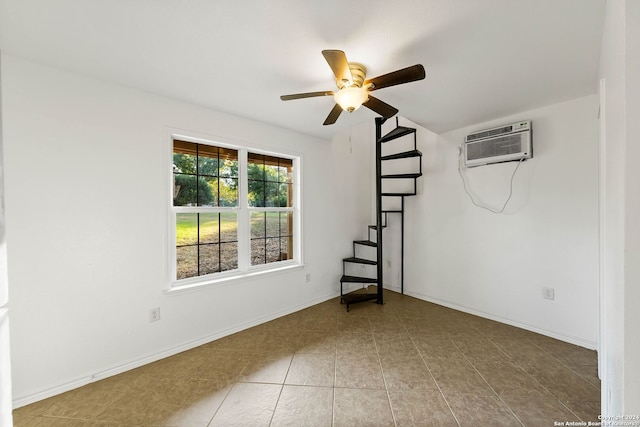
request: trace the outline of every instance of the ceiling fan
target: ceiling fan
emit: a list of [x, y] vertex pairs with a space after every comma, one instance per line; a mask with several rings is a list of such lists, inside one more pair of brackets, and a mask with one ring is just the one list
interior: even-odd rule
[[353, 112], [362, 105], [386, 118], [390, 118], [398, 112], [396, 108], [370, 95], [370, 91], [424, 79], [426, 74], [423, 66], [419, 64], [405, 68], [370, 79], [366, 79], [366, 69], [364, 65], [348, 61], [344, 52], [340, 50], [323, 50], [322, 53], [334, 74], [338, 91], [325, 91], [294, 94], [280, 96], [281, 100], [285, 101], [304, 98], [324, 96], [333, 96], [336, 103], [323, 124], [330, 125], [335, 123], [342, 111]]

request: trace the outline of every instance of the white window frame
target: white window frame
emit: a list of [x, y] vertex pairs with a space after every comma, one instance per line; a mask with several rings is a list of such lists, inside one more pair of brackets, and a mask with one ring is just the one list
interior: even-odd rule
[[[169, 155], [170, 160], [167, 168], [169, 181], [168, 189], [169, 197], [169, 273], [170, 281], [167, 291], [180, 290], [226, 282], [265, 273], [277, 272], [302, 267], [301, 200], [301, 155], [297, 154], [266, 150], [245, 145], [220, 141], [219, 138], [204, 138], [175, 133], [171, 133], [169, 139]], [[178, 140], [223, 148], [238, 150], [238, 207], [195, 207], [173, 206], [173, 140]], [[204, 212], [236, 212], [238, 228], [237, 235], [238, 265], [237, 269], [181, 279], [177, 279], [176, 244], [176, 217], [178, 213], [201, 213]], [[248, 182], [247, 165], [249, 152], [259, 154], [289, 159], [293, 161], [292, 207], [250, 207], [248, 201]], [[250, 220], [252, 212], [264, 212], [267, 211], [292, 212], [293, 222], [293, 250], [292, 259], [251, 266], [251, 239]]]

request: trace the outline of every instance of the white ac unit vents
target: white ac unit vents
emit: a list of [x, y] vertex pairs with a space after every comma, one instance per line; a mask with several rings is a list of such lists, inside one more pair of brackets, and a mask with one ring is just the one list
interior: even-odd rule
[[518, 161], [533, 158], [532, 147], [532, 125], [531, 121], [521, 121], [516, 123], [482, 131], [466, 136], [464, 148], [465, 166], [470, 167], [484, 165], [492, 163], [512, 161]]

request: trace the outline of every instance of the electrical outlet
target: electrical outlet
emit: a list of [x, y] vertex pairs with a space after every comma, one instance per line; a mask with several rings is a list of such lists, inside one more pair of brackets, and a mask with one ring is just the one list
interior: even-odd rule
[[553, 300], [555, 299], [555, 295], [554, 288], [543, 287], [543, 298], [549, 300]]
[[306, 276], [306, 282], [309, 283], [311, 282], [311, 273], [307, 273]]
[[150, 310], [150, 316], [149, 321], [152, 322], [158, 321], [161, 319], [160, 314], [160, 307], [157, 307]]

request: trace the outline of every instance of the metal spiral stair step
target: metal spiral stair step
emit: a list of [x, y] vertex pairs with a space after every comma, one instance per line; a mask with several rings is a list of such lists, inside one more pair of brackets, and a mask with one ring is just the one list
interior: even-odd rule
[[355, 257], [351, 257], [347, 258], [344, 258], [343, 261], [345, 262], [362, 264], [371, 265], [376, 265], [377, 263], [376, 261]]
[[402, 126], [399, 126], [394, 129], [385, 135], [381, 138], [380, 138], [379, 142], [383, 143], [388, 142], [406, 135], [412, 134], [416, 132], [416, 128], [410, 128]]
[[356, 240], [358, 241], [354, 241], [354, 244], [364, 245], [366, 246], [377, 247], [377, 243], [372, 241], [366, 240]]
[[340, 282], [345, 283], [376, 283], [377, 285], [378, 280], [375, 278], [361, 277], [355, 276], [343, 275], [340, 280]]
[[381, 178], [386, 179], [413, 179], [422, 176], [422, 173], [406, 173], [402, 174], [397, 174], [381, 175]]
[[381, 158], [382, 161], [389, 160], [408, 158], [416, 157], [420, 157], [423, 155], [422, 154], [419, 150], [415, 149], [417, 150], [412, 150], [404, 152], [397, 153], [389, 155], [383, 156]]
[[413, 196], [417, 194], [415, 192], [409, 193], [398, 193], [388, 192], [386, 193], [381, 193], [381, 196], [394, 197], [400, 197]]

